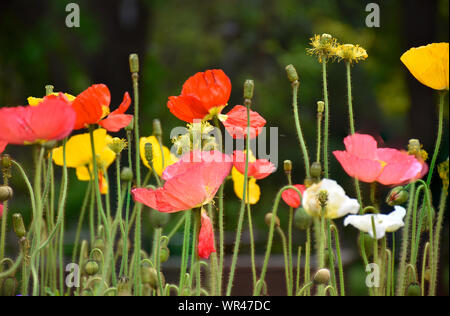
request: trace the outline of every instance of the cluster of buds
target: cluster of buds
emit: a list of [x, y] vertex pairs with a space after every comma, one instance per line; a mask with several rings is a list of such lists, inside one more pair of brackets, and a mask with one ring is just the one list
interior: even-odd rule
[[209, 122], [205, 121], [201, 122], [199, 121], [191, 124], [187, 124], [187, 133], [174, 138], [172, 140], [177, 150], [178, 155], [189, 152], [193, 150], [200, 149], [205, 151], [216, 150], [219, 146], [216, 141], [216, 137], [212, 134], [215, 129]]

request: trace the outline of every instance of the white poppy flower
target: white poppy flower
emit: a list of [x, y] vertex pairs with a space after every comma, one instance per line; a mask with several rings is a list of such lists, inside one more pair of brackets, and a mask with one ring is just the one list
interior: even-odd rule
[[318, 194], [322, 191], [326, 191], [328, 195], [328, 199], [325, 210], [325, 217], [332, 219], [339, 218], [351, 214], [355, 214], [359, 212], [360, 206], [357, 200], [349, 198], [345, 193], [344, 189], [333, 180], [328, 179], [324, 179], [319, 183], [315, 184], [308, 188], [303, 194], [302, 205], [308, 214], [312, 216], [320, 217], [322, 211], [321, 206], [318, 200]]
[[380, 214], [354, 215], [349, 216], [345, 218], [344, 224], [345, 226], [350, 225], [349, 224], [362, 231], [368, 233], [373, 239], [375, 236], [373, 229], [372, 218], [374, 218], [374, 221], [377, 239], [381, 239], [385, 236], [386, 232], [395, 232], [400, 228], [404, 226], [403, 218], [405, 217], [406, 211], [404, 207], [399, 206], [395, 206], [395, 210], [388, 215]]

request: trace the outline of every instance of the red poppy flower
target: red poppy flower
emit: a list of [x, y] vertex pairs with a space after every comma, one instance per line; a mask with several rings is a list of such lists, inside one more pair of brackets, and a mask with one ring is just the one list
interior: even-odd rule
[[186, 122], [191, 123], [196, 119], [202, 120], [209, 115], [213, 116], [219, 114], [228, 102], [231, 92], [231, 81], [223, 71], [219, 69], [215, 69], [197, 73], [188, 79], [183, 86], [181, 95], [169, 97], [167, 105], [171, 112], [178, 118]]
[[344, 143], [347, 151], [335, 151], [333, 153], [344, 169], [347, 174], [364, 182], [378, 182], [384, 185], [398, 185], [412, 180], [418, 178], [422, 171], [424, 166], [413, 156], [399, 150], [388, 148], [377, 148], [377, 142], [371, 135], [355, 134], [345, 138]]
[[92, 124], [98, 124], [111, 132], [117, 132], [131, 123], [133, 117], [132, 115], [124, 114], [128, 109], [131, 103], [131, 99], [127, 91], [125, 94], [123, 100], [118, 109], [110, 113], [110, 105], [111, 97], [110, 92], [107, 86], [103, 84], [97, 84], [90, 87], [77, 96], [71, 105], [75, 110], [77, 115], [75, 129], [80, 129], [85, 128]]
[[137, 188], [132, 190], [132, 194], [135, 201], [142, 203], [161, 212], [171, 213], [190, 209], [204, 205], [211, 202], [220, 186], [223, 182], [225, 178], [230, 172], [232, 165], [231, 158], [220, 152], [216, 151], [206, 152], [194, 151], [184, 156], [176, 163], [167, 167], [162, 176], [165, 181], [164, 186], [155, 190], [151, 189]]
[[214, 235], [212, 223], [205, 210], [202, 209], [201, 214], [201, 228], [199, 233], [198, 248], [198, 253], [200, 258], [209, 259], [211, 253], [215, 253], [216, 251], [214, 243]]
[[7, 145], [7, 142], [1, 141], [0, 139], [0, 154], [4, 151]]
[[[248, 171], [248, 178], [252, 177], [256, 179], [264, 179], [275, 171], [276, 167], [269, 161], [265, 159], [254, 159], [251, 154], [249, 158]], [[241, 174], [245, 174], [245, 164], [246, 156], [243, 151], [234, 151], [234, 156], [233, 158], [234, 166]]]
[[47, 96], [38, 106], [33, 106], [6, 108], [0, 108], [0, 141], [18, 145], [29, 144], [53, 140], [61, 140], [70, 134], [73, 130], [76, 118], [76, 112], [70, 107], [70, 103], [63, 94]]
[[[236, 105], [232, 110], [225, 115], [218, 116], [222, 122], [228, 132], [233, 138], [237, 138], [242, 139], [247, 135], [247, 108], [241, 105]], [[262, 131], [267, 121], [256, 112], [250, 110], [250, 138], [252, 139], [257, 137]]]
[[[298, 193], [298, 192], [293, 189], [290, 189], [283, 191], [282, 196], [283, 201], [288, 205], [293, 208], [297, 208], [301, 206], [301, 198]], [[306, 190], [306, 186], [297, 184], [296, 185], [292, 185], [296, 188], [303, 194]]]

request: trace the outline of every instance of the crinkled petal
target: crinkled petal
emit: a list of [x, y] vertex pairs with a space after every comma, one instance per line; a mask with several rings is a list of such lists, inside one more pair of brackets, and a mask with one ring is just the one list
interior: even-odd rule
[[[236, 105], [233, 109], [224, 116], [226, 118], [222, 122], [226, 129], [229, 134], [234, 138], [238, 138], [243, 139], [247, 134], [248, 125], [247, 118], [247, 108], [241, 105]], [[267, 121], [256, 112], [250, 110], [250, 138], [252, 139], [257, 137], [262, 131]]]

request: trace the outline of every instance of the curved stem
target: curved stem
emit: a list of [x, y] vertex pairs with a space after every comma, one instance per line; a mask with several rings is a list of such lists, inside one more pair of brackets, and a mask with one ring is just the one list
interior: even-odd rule
[[286, 286], [287, 294], [288, 296], [292, 296], [292, 291], [290, 283], [289, 263], [288, 257], [287, 242], [285, 234], [279, 226], [277, 226], [276, 229], [281, 238], [282, 242], [283, 252], [285, 264], [285, 270]]

